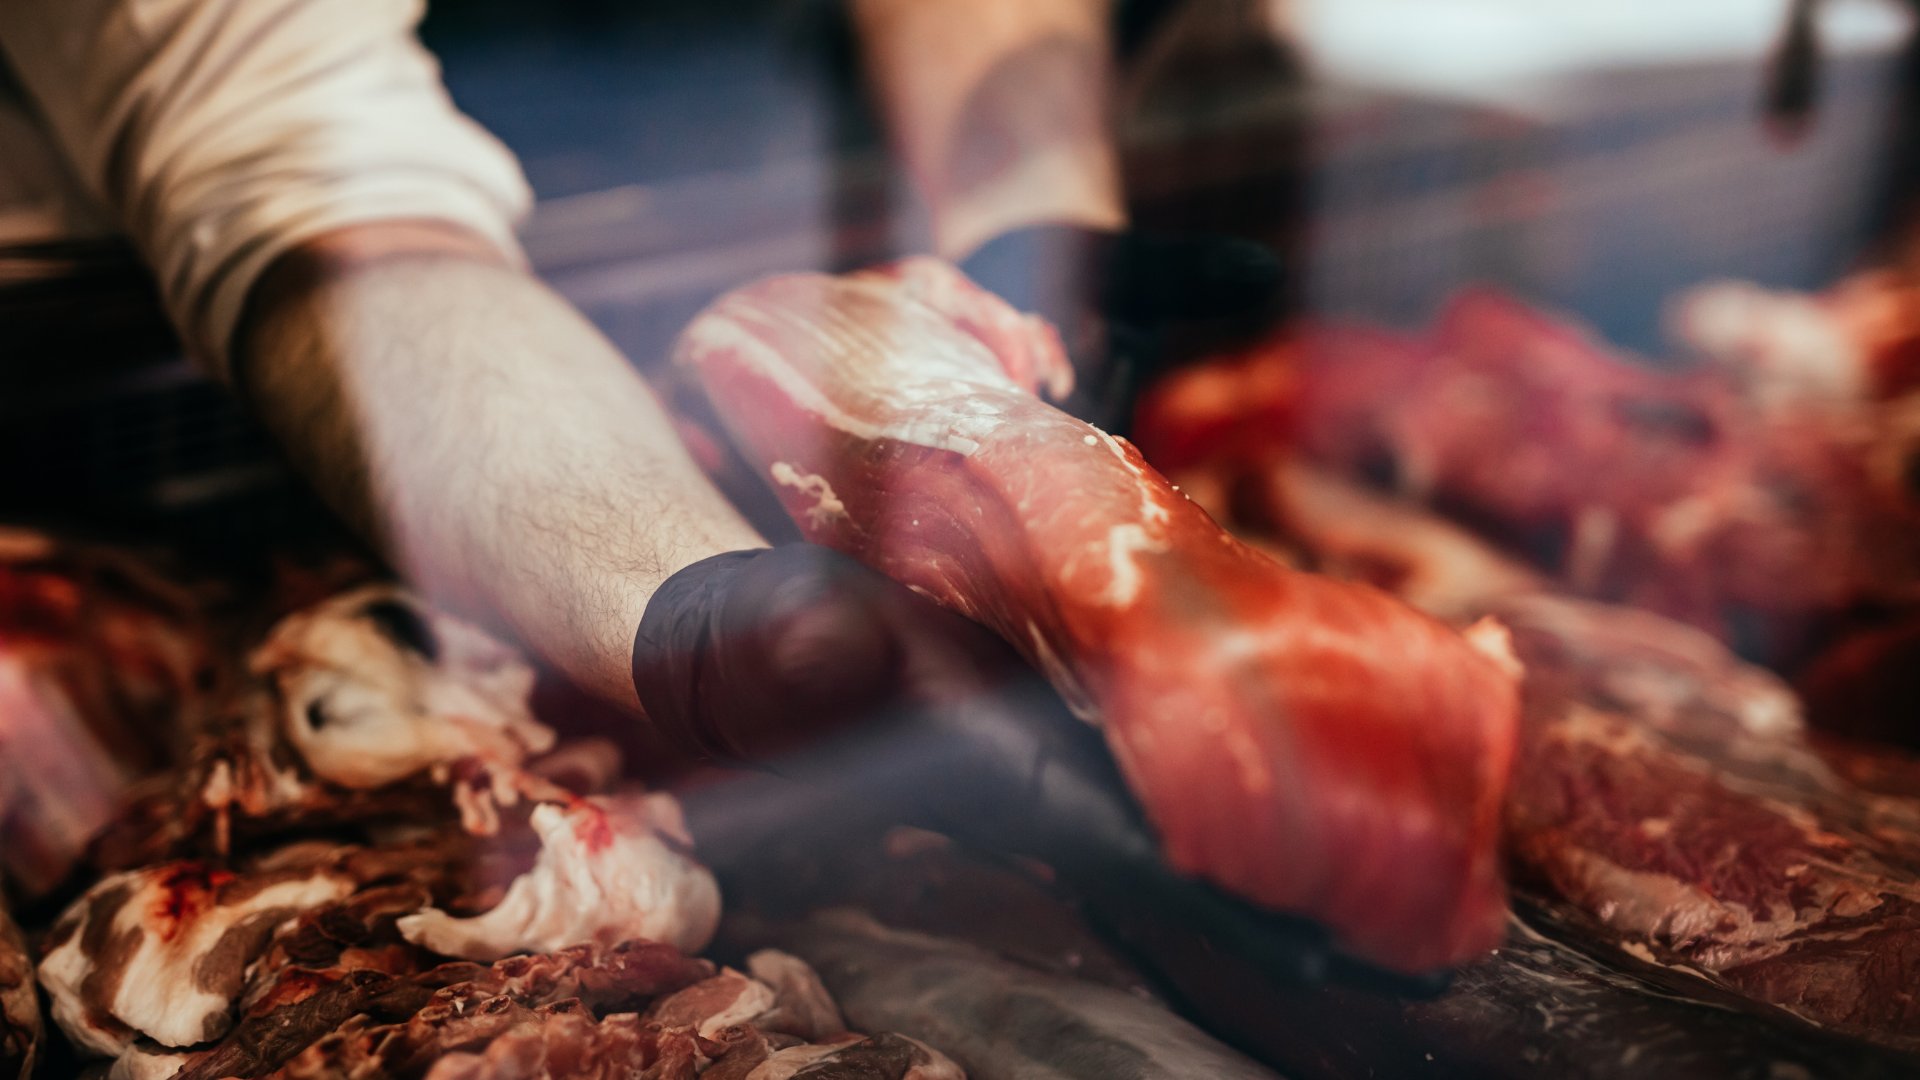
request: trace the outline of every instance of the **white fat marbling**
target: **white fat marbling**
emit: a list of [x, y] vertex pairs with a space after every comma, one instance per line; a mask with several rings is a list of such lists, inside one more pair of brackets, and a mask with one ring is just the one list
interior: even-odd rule
[[637, 937], [667, 943], [693, 954], [709, 943], [720, 918], [720, 895], [711, 873], [681, 850], [685, 837], [677, 803], [669, 795], [657, 794], [614, 802], [584, 799], [567, 808], [547, 803], [534, 808], [532, 821], [542, 846], [533, 868], [513, 881], [498, 906], [465, 920], [433, 908], [400, 919], [398, 926], [406, 939], [442, 954], [489, 962], [518, 951], [547, 952], [582, 943], [612, 944]]
[[789, 487], [814, 500], [814, 505], [806, 509], [808, 523], [817, 530], [847, 518], [847, 509], [825, 477], [804, 472], [786, 461], [774, 462], [769, 471], [774, 482], [784, 487]]

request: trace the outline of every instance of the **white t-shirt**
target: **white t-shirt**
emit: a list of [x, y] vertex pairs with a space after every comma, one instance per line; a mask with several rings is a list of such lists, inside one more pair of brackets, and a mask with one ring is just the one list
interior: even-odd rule
[[[224, 373], [229, 339], [253, 281], [275, 258], [303, 240], [346, 225], [397, 219], [436, 219], [469, 227], [520, 259], [513, 228], [531, 203], [530, 191], [511, 152], [454, 107], [440, 82], [438, 65], [414, 37], [425, 0], [0, 0], [0, 49], [59, 151], [49, 155], [20, 115], [0, 114], [0, 172], [7, 172], [16, 234], [23, 209], [83, 233], [108, 222], [126, 233], [153, 268], [171, 315], [191, 350]], [[0, 206], [0, 228], [9, 222], [9, 207]], [[59, 190], [78, 183], [79, 196]]]

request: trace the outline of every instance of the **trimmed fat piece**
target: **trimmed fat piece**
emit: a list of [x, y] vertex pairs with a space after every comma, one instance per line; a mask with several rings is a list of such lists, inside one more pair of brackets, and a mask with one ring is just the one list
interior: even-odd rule
[[275, 927], [305, 910], [344, 899], [355, 890], [354, 879], [333, 861], [241, 876], [202, 862], [182, 861], [109, 876], [76, 901], [52, 932], [52, 946], [39, 966], [40, 981], [51, 999], [53, 1017], [72, 1041], [96, 1055], [119, 1056], [141, 1035], [165, 1047], [186, 1047], [220, 1037], [234, 1024], [234, 1004], [244, 987], [247, 967], [265, 948]]
[[533, 868], [513, 881], [499, 905], [482, 914], [462, 920], [434, 908], [399, 920], [400, 931], [408, 940], [441, 954], [489, 961], [520, 951], [550, 951], [578, 944], [607, 944], [637, 938], [669, 943], [691, 954], [709, 943], [719, 920], [720, 896], [713, 875], [686, 853], [688, 843], [677, 802], [665, 794], [611, 800], [579, 799], [567, 807], [545, 803], [533, 809], [532, 824], [542, 846]]

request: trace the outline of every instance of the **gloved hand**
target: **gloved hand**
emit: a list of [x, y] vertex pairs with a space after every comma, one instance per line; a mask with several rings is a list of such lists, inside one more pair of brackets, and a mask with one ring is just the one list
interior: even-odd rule
[[689, 757], [772, 770], [917, 825], [959, 835], [993, 851], [1039, 856], [1104, 848], [1118, 857], [1156, 861], [1156, 846], [1095, 729], [1072, 718], [1050, 688], [996, 635], [835, 551], [806, 543], [722, 554], [685, 568], [664, 583], [647, 608], [634, 649], [634, 685], [652, 723]]
[[837, 802], [856, 804], [990, 852], [1035, 858], [1050, 865], [1097, 909], [1141, 911], [1179, 921], [1276, 980], [1313, 983], [1328, 978], [1430, 993], [1440, 984], [1385, 975], [1342, 960], [1316, 925], [1254, 909], [1208, 885], [1172, 873], [1095, 728], [1072, 717], [1056, 695], [995, 635], [829, 548], [795, 544], [714, 556], [674, 574], [650, 602], [634, 645], [634, 682], [648, 717], [690, 756], [777, 771], [800, 785], [719, 785], [683, 794], [690, 829], [704, 855], [723, 861]]
[[1076, 389], [1061, 407], [1108, 430], [1124, 433], [1138, 391], [1169, 365], [1201, 348], [1243, 341], [1268, 328], [1281, 312], [1284, 266], [1269, 248], [1248, 240], [1210, 235], [1109, 232], [1067, 225], [1039, 225], [1010, 232], [993, 239], [960, 264], [967, 275], [1020, 310], [1039, 314], [1058, 327], [1076, 371]]

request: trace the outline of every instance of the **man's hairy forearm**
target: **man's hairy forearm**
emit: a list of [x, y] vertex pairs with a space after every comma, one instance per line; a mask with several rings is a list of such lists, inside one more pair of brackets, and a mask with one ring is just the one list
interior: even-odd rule
[[1001, 232], [1031, 224], [1062, 223], [1114, 229], [1125, 222], [1110, 124], [1110, 0], [854, 0], [853, 8], [871, 74], [895, 139], [932, 209], [939, 252], [957, 259]]
[[628, 651], [646, 602], [665, 576], [702, 557], [763, 542], [708, 483], [682, 447], [657, 399], [618, 352], [568, 304], [475, 239], [441, 226], [357, 227], [308, 244], [279, 262], [259, 285], [236, 343], [244, 396], [324, 497], [380, 547], [400, 571], [437, 600], [504, 627], [585, 685], [612, 700], [633, 704]]

